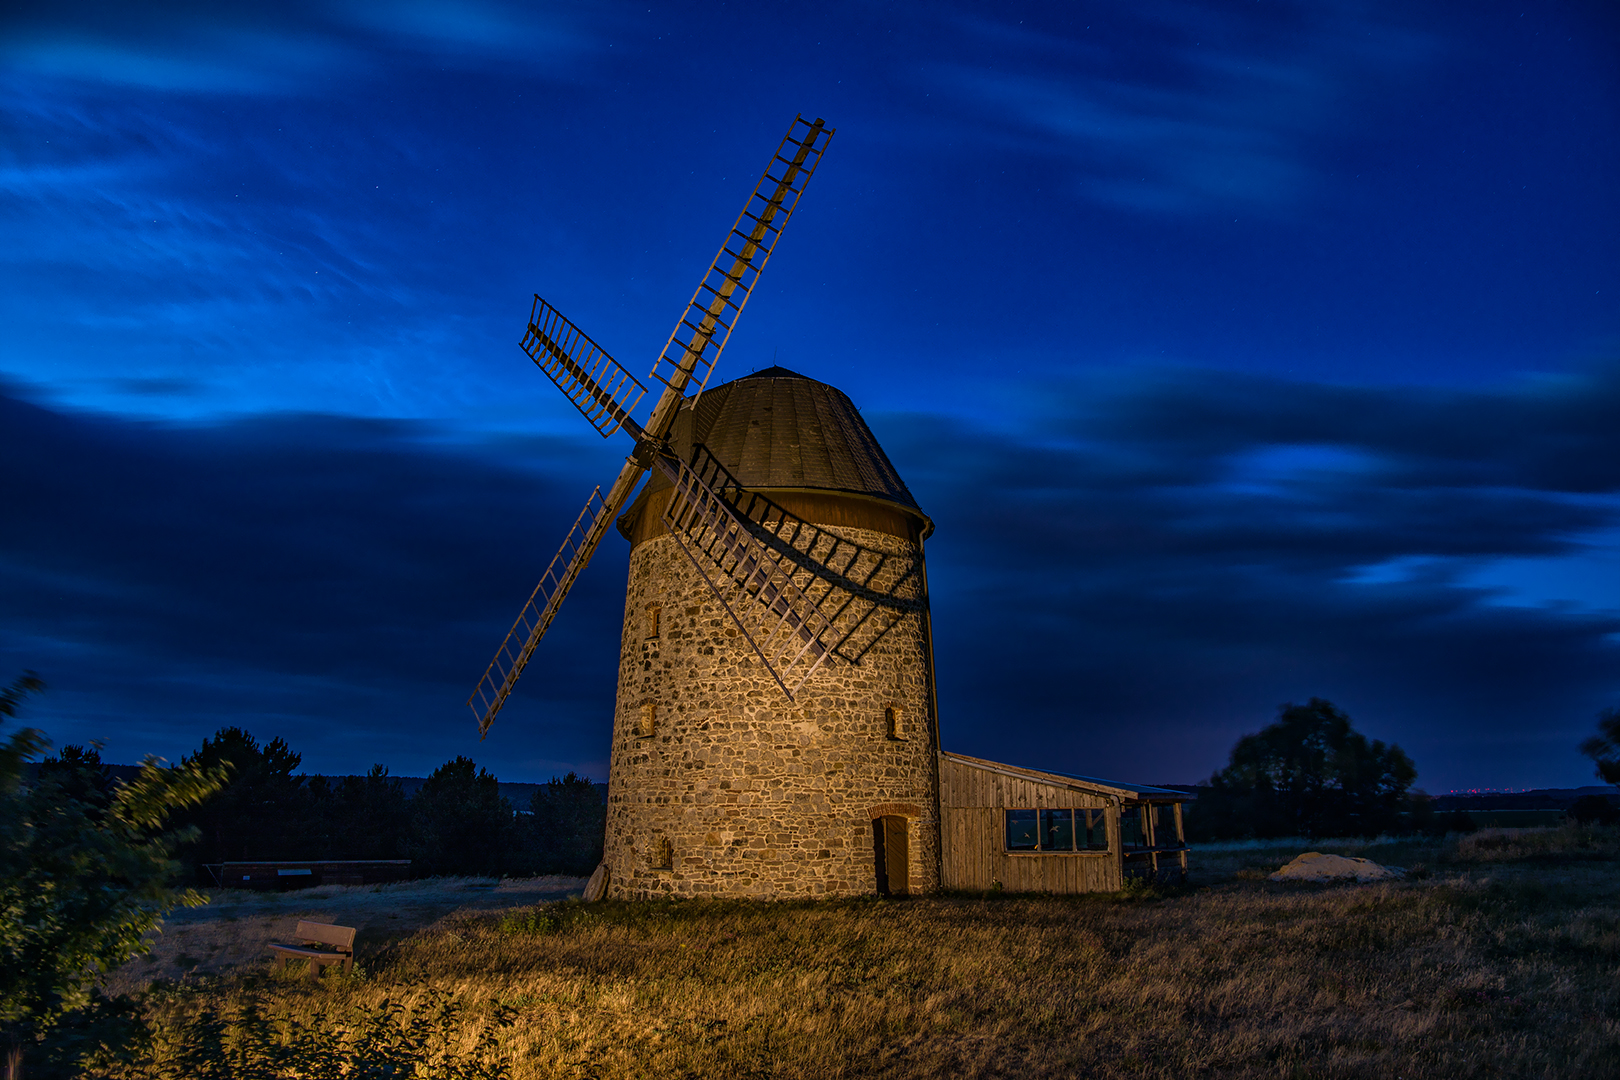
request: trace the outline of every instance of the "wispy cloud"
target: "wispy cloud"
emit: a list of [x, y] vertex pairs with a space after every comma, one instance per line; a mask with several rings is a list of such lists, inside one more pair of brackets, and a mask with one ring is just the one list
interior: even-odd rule
[[355, 0], [339, 3], [250, 3], [225, 6], [202, 3], [116, 4], [81, 0], [65, 3], [8, 4], [0, 20], [0, 63], [18, 73], [163, 92], [268, 95], [306, 93], [377, 72], [394, 55], [426, 57], [440, 63], [499, 59], [537, 69], [567, 62], [594, 41], [589, 28], [593, 13], [584, 8], [546, 7], [496, 0], [410, 0], [400, 4]]
[[[997, 434], [941, 416], [870, 417], [912, 489], [939, 524], [928, 551], [945, 744], [1014, 761], [1058, 761], [1149, 781], [1190, 780], [1217, 768], [1237, 736], [1265, 724], [1280, 701], [1324, 694], [1350, 710], [1364, 730], [1404, 744], [1433, 786], [1578, 782], [1586, 770], [1573, 749], [1597, 707], [1614, 703], [1620, 608], [1558, 604], [1558, 584], [1525, 574], [1611, 565], [1620, 491], [1620, 448], [1611, 422], [1620, 373], [1599, 371], [1561, 386], [1426, 395], [1173, 371], [1075, 388], [1025, 433]], [[60, 673], [63, 730], [88, 738], [138, 725], [160, 745], [184, 750], [225, 717], [298, 738], [313, 762], [361, 752], [327, 740], [326, 728], [408, 736], [419, 769], [467, 746], [460, 703], [603, 463], [571, 440], [537, 439], [466, 445], [422, 424], [298, 416], [177, 427], [54, 412], [0, 397], [0, 420], [24, 452], [0, 456], [0, 485], [19, 524], [0, 533], [0, 662]], [[612, 536], [546, 642], [491, 752], [551, 755], [545, 768], [595, 766], [606, 744], [622, 608], [623, 544]]]
[[[972, 751], [1031, 760], [1056, 753], [1127, 771], [1150, 744], [1162, 779], [1190, 778], [1218, 764], [1237, 736], [1261, 725], [1278, 702], [1320, 694], [1339, 701], [1381, 737], [1398, 739], [1415, 753], [1429, 783], [1456, 784], [1494, 772], [1501, 782], [1575, 782], [1581, 770], [1572, 749], [1593, 712], [1620, 691], [1614, 672], [1620, 617], [1613, 587], [1574, 587], [1576, 575], [1615, 565], [1614, 529], [1620, 522], [1620, 442], [1611, 419], [1620, 404], [1620, 369], [1474, 392], [1348, 387], [1201, 371], [1142, 371], [1102, 376], [1045, 399], [1044, 411], [1000, 435], [934, 417], [878, 420], [874, 425], [938, 528], [929, 548], [943, 699], [953, 707], [943, 718]], [[1482, 735], [1519, 748], [1513, 768], [1474, 742]]]
[[1075, 190], [1088, 199], [1150, 212], [1236, 211], [1245, 213], [1286, 211], [1306, 197], [1311, 187], [1315, 144], [1330, 129], [1353, 122], [1353, 111], [1372, 85], [1406, 71], [1428, 51], [1420, 36], [1363, 5], [1297, 4], [1280, 10], [1204, 9], [1159, 2], [1081, 16], [1061, 35], [975, 16], [961, 21], [964, 36], [996, 47], [962, 51], [991, 58], [929, 64], [922, 72], [927, 84], [957, 100], [980, 123], [982, 137], [1006, 152], [1058, 158], [1069, 165]]
[[[154, 750], [175, 758], [224, 722], [292, 736], [330, 767], [364, 768], [391, 735], [413, 729], [412, 746], [397, 748], [395, 772], [419, 771], [476, 745], [476, 726], [462, 703], [549, 555], [556, 522], [573, 516], [587, 488], [574, 444], [542, 439], [457, 450], [426, 425], [302, 415], [194, 426], [155, 425], [53, 412], [0, 396], [0, 423], [22, 450], [0, 458], [0, 487], [14, 516], [0, 541], [0, 664], [40, 669], [56, 689], [35, 715], [58, 741], [109, 740], [109, 751], [129, 761]], [[546, 779], [560, 759], [595, 769], [607, 735], [596, 687], [611, 687], [619, 610], [612, 572], [583, 578], [565, 631], [536, 663], [501, 735], [484, 749], [506, 762], [502, 772]], [[326, 730], [340, 715], [346, 734], [332, 740]]]
[[[467, 336], [489, 338], [457, 291], [441, 251], [422, 235], [457, 227], [455, 213], [433, 207], [434, 191], [401, 181], [401, 175], [434, 178], [434, 169], [382, 136], [370, 141], [362, 161], [330, 154], [327, 132], [308, 116], [244, 111], [241, 125], [223, 125], [206, 110], [178, 106], [154, 115], [147, 102], [49, 97], [18, 91], [0, 152], [0, 190], [8, 207], [0, 250], [0, 318], [16, 329], [0, 343], [0, 369], [37, 384], [49, 397], [144, 415], [194, 416], [259, 409], [325, 408], [365, 415], [421, 413], [421, 403], [456, 401], [476, 376], [444, 360], [461, 353]], [[185, 386], [185, 393], [157, 393], [163, 386]], [[405, 367], [416, 373], [396, 383]]]
[[598, 5], [594, 13], [582, 6], [525, 4], [498, 0], [353, 0], [328, 9], [343, 23], [367, 29], [381, 37], [440, 57], [459, 53], [472, 58], [518, 59], [529, 62], [554, 61], [594, 46], [596, 37], [588, 26], [613, 10], [613, 5]]

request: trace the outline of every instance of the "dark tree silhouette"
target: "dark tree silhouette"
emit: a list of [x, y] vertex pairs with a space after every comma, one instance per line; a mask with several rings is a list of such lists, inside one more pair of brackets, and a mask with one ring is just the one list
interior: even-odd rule
[[1596, 774], [1607, 783], [1620, 787], [1620, 708], [1608, 708], [1598, 714], [1598, 733], [1582, 742], [1579, 748], [1582, 754], [1594, 760], [1596, 764]]
[[1280, 708], [1277, 721], [1258, 733], [1241, 738], [1232, 751], [1229, 764], [1202, 789], [1188, 821], [1196, 836], [1304, 836], [1317, 837], [1378, 834], [1398, 829], [1416, 771], [1411, 759], [1397, 746], [1369, 740], [1354, 730], [1349, 716], [1328, 701], [1314, 697], [1306, 705], [1286, 704]]
[[323, 777], [311, 780], [311, 793], [314, 809], [324, 822], [324, 845], [319, 857], [349, 859], [391, 859], [407, 857], [405, 849], [411, 821], [410, 804], [399, 780], [389, 777], [387, 767], [375, 763], [366, 776], [344, 776], [330, 787]]
[[497, 778], [465, 756], [459, 756], [436, 769], [411, 800], [413, 831], [410, 848], [414, 872], [438, 875], [497, 875], [508, 869], [510, 842], [513, 836], [513, 808], [500, 793]]
[[537, 873], [589, 875], [601, 860], [603, 852], [606, 809], [598, 787], [588, 779], [570, 772], [561, 779], [554, 778], [533, 793], [530, 803], [531, 814], [526, 823], [529, 832], [532, 869]]
[[262, 745], [248, 732], [235, 726], [220, 729], [212, 739], [205, 738], [199, 750], [183, 759], [183, 764], [208, 769], [227, 768], [230, 779], [223, 789], [184, 819], [199, 828], [200, 837], [192, 852], [200, 864], [252, 859], [309, 858], [308, 840], [311, 810], [303, 778], [292, 774], [302, 760], [279, 736]]

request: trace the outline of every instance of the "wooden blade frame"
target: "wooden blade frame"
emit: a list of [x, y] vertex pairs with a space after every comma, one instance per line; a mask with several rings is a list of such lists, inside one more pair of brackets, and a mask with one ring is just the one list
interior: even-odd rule
[[792, 565], [791, 578], [806, 596], [813, 596], [818, 609], [839, 631], [830, 647], [845, 660], [856, 662], [907, 613], [924, 612], [928, 606], [920, 551], [900, 555], [864, 545], [799, 518], [764, 495], [744, 489], [704, 445], [695, 445], [691, 467], [709, 488], [723, 498], [759, 541], [781, 554]]
[[469, 706], [478, 720], [481, 737], [487, 732], [578, 575], [587, 566], [605, 527], [597, 528], [600, 523], [612, 521], [613, 511], [602, 498], [599, 486], [592, 493], [561, 547], [533, 592], [468, 701]]
[[[536, 295], [522, 347], [604, 437], [621, 427], [637, 440], [637, 452], [626, 461], [605, 499], [597, 488], [468, 701], [485, 735], [561, 604], [645, 470], [655, 462], [674, 478], [687, 466], [667, 457], [666, 440], [691, 378], [698, 374], [700, 394], [754, 285], [834, 132], [820, 119], [808, 124], [799, 116], [794, 121], [653, 368], [653, 375], [666, 385], [643, 430], [629, 415], [646, 390], [588, 336]], [[811, 671], [826, 658], [826, 650], [791, 607], [792, 594], [764, 568], [758, 586], [771, 604], [788, 605], [782, 619], [807, 641], [793, 659], [810, 650], [815, 657]], [[729, 512], [699, 498], [716, 530], [733, 521]], [[779, 674], [777, 681], [792, 699], [787, 685]], [[812, 610], [810, 623], [817, 624], [820, 615]]]
[[629, 416], [646, 392], [646, 388], [587, 335], [536, 294], [526, 332], [519, 345], [534, 362], [565, 394], [605, 439], [630, 420]]
[[[813, 124], [796, 117], [676, 326], [649, 376], [684, 394], [688, 382], [695, 377], [701, 393], [754, 286], [834, 132], [819, 117]], [[667, 430], [653, 433], [658, 439], [667, 435]]]
[[[783, 565], [785, 556], [761, 543], [723, 498], [683, 461], [665, 458], [659, 465], [672, 469], [673, 494], [662, 516], [667, 527], [790, 700], [805, 681], [830, 655], [834, 627], [793, 581], [791, 570]], [[752, 631], [726, 592], [745, 593], [762, 606], [748, 605], [749, 613], [758, 617]], [[719, 579], [728, 579], [733, 588], [723, 590]]]

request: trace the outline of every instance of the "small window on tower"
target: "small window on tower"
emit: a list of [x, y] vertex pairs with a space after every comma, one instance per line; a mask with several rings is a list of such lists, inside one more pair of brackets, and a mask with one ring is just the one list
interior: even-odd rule
[[652, 856], [652, 868], [657, 869], [673, 869], [673, 849], [670, 840], [666, 837], [659, 837], [654, 842]]
[[904, 739], [905, 734], [902, 713], [897, 707], [890, 706], [885, 708], [885, 715], [886, 737], [892, 740]]
[[653, 736], [655, 731], [657, 707], [655, 702], [646, 702], [641, 705], [639, 718], [635, 731], [636, 738], [649, 738]]
[[647, 629], [646, 636], [648, 640], [659, 638], [661, 633], [661, 605], [654, 604], [647, 607]]

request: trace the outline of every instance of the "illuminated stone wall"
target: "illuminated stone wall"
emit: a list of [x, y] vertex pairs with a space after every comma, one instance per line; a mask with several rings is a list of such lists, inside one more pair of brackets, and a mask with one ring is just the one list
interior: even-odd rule
[[[605, 854], [610, 898], [639, 899], [667, 896], [826, 897], [873, 893], [876, 884], [872, 819], [887, 813], [908, 817], [909, 891], [938, 888], [937, 743], [931, 720], [927, 633], [922, 615], [907, 614], [854, 665], [834, 656], [789, 701], [675, 540], [665, 533], [637, 543], [631, 554], [611, 761]], [[832, 530], [862, 545], [892, 552], [915, 552], [912, 542], [878, 531], [847, 527]], [[885, 709], [897, 709], [902, 730], [891, 739]]]

